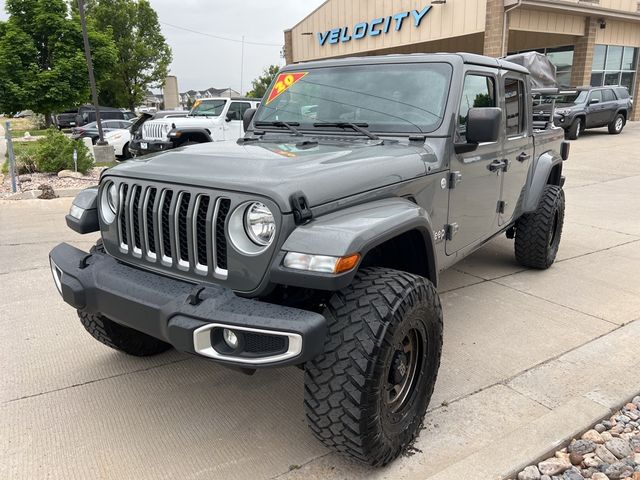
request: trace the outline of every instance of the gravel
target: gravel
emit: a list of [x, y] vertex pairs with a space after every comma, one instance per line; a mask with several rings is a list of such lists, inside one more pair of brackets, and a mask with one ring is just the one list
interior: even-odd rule
[[583, 434], [581, 438], [574, 439], [564, 448], [556, 452], [554, 456], [528, 466], [514, 477], [518, 480], [640, 480], [640, 423], [636, 420], [640, 419], [640, 396], [636, 396], [620, 410], [609, 418], [600, 422]]
[[[60, 178], [55, 174], [37, 173], [20, 175], [17, 179], [17, 193], [35, 190], [41, 190], [41, 185], [49, 185], [54, 191], [58, 189], [76, 189], [89, 187], [98, 184], [100, 174], [106, 167], [97, 167], [92, 169], [85, 175], [79, 178]], [[5, 175], [0, 173], [0, 198], [6, 198], [13, 194], [11, 190], [11, 182], [9, 174]]]

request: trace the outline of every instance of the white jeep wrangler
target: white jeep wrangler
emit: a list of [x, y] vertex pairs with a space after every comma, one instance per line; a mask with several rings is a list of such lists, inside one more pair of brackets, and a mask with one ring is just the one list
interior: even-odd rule
[[235, 140], [244, 135], [243, 120], [244, 113], [248, 110], [257, 108], [261, 102], [256, 98], [228, 98], [220, 97], [197, 100], [186, 117], [174, 118], [162, 118], [145, 122], [135, 133], [130, 145], [131, 153], [136, 156], [192, 144], [228, 140]]

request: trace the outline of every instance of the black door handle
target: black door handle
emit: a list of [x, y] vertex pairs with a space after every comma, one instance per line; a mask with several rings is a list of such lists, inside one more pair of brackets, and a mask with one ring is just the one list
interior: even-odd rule
[[532, 156], [526, 153], [527, 152], [523, 152], [517, 156], [517, 160], [520, 162], [524, 162], [530, 159], [531, 157]]
[[508, 163], [504, 160], [494, 160], [492, 163], [487, 166], [487, 169], [492, 172], [498, 171], [500, 170], [504, 170], [508, 167]]

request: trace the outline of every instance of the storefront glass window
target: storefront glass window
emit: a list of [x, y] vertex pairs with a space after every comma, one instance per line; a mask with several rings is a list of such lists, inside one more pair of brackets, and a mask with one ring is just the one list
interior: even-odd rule
[[616, 85], [621, 85], [626, 87], [632, 95], [634, 87], [635, 72], [639, 48], [616, 46], [596, 45], [594, 52], [593, 68], [592, 72], [591, 81], [591, 86]]

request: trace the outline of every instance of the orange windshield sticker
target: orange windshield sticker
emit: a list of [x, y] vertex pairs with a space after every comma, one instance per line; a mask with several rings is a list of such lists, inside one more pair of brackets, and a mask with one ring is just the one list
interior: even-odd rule
[[306, 76], [310, 72], [294, 72], [290, 73], [283, 73], [279, 74], [269, 95], [265, 103], [268, 104], [284, 92], [301, 79]]

